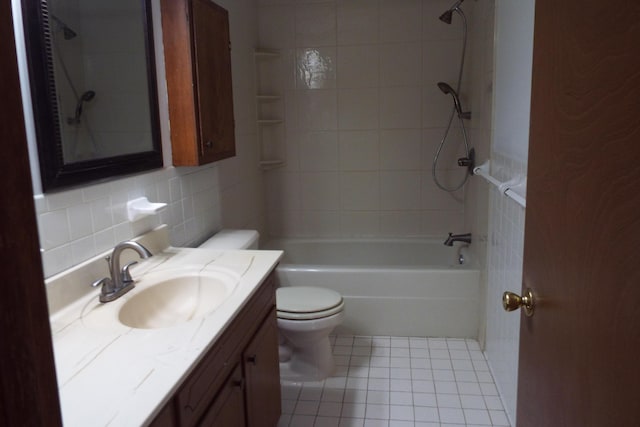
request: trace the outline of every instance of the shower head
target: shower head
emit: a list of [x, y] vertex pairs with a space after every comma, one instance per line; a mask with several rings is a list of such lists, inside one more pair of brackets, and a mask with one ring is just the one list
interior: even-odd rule
[[464, 0], [459, 0], [438, 18], [443, 22], [447, 24], [451, 24], [452, 20], [452, 15], [454, 10], [458, 10], [459, 7]]
[[455, 90], [448, 84], [444, 82], [438, 82], [437, 84], [439, 89], [445, 94], [449, 94], [453, 97], [455, 109], [459, 116], [463, 116], [464, 114], [462, 111], [462, 109], [459, 97]]
[[61, 31], [62, 29], [64, 39], [66, 40], [70, 40], [76, 37], [77, 37], [77, 33], [73, 30], [64, 22], [56, 16], [52, 14], [51, 17], [56, 23]]

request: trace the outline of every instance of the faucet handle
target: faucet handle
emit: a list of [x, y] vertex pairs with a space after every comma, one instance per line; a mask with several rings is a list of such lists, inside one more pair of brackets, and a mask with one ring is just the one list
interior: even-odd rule
[[129, 269], [131, 266], [138, 263], [136, 260], [125, 265], [122, 269], [121, 276], [122, 274], [122, 279], [123, 283], [129, 283], [133, 282], [133, 280], [130, 274]]
[[107, 277], [105, 277], [95, 281], [92, 283], [91, 284], [92, 287], [96, 287], [100, 286], [107, 285], [111, 282], [111, 279]]
[[92, 287], [96, 287], [101, 286], [101, 297], [110, 293], [113, 292], [114, 286], [112, 279], [108, 277], [104, 277], [95, 281], [91, 284]]

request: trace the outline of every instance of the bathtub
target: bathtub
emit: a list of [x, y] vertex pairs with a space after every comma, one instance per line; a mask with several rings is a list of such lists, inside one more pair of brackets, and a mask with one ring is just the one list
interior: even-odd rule
[[442, 241], [406, 239], [402, 240], [390, 239], [273, 239], [262, 246], [266, 249], [280, 249], [286, 251], [276, 271], [280, 286], [316, 286], [330, 288], [342, 294], [345, 300], [345, 318], [343, 323], [335, 332], [341, 334], [408, 336], [429, 336], [467, 338], [476, 338], [478, 334], [479, 318], [479, 294], [480, 270], [468, 260], [461, 266], [458, 261], [459, 249], [443, 246]]

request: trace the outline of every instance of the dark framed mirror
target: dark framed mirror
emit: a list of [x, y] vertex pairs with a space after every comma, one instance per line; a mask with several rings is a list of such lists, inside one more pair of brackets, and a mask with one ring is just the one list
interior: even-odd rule
[[45, 192], [108, 178], [163, 167], [159, 123], [152, 20], [151, 0], [23, 0], [22, 4], [28, 62], [42, 185]]

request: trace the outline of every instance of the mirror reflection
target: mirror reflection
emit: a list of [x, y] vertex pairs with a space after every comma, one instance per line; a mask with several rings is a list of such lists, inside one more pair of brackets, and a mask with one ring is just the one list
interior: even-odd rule
[[58, 123], [61, 130], [63, 157], [65, 163], [94, 159], [150, 150], [152, 146], [152, 140], [147, 82], [146, 57], [142, 2], [127, 0], [49, 0], [49, 7], [53, 64], [59, 112]]
[[149, 0], [49, 0], [37, 2], [24, 2], [27, 43], [29, 53], [34, 109], [44, 189], [49, 189], [162, 166], [158, 126], [157, 101], [150, 4]]

